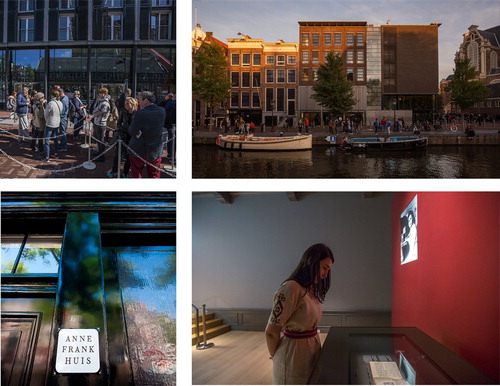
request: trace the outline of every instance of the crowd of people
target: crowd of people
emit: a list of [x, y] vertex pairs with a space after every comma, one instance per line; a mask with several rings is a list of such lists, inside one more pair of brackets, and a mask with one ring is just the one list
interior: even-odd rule
[[[26, 87], [20, 92], [15, 92], [7, 99], [7, 109], [13, 112], [19, 120], [18, 135], [18, 143], [29, 143], [34, 154], [40, 155], [42, 161], [49, 162], [53, 159], [61, 157], [63, 153], [68, 151], [69, 125], [73, 127], [72, 139], [74, 144], [84, 143], [86, 135], [91, 135], [97, 144], [96, 150], [98, 154], [94, 162], [105, 162], [107, 147], [119, 141], [126, 146], [116, 146], [111, 170], [105, 174], [112, 179], [120, 173], [121, 178], [141, 178], [144, 168], [149, 178], [159, 178], [164, 147], [166, 146], [168, 163], [175, 163], [176, 95], [166, 92], [163, 100], [157, 103], [156, 97], [152, 92], [146, 91], [137, 94], [137, 98], [133, 97], [131, 88], [124, 91], [116, 101], [110, 96], [108, 88], [101, 88], [97, 97], [89, 107], [80, 100], [80, 91], [76, 90], [70, 99], [61, 86], [55, 86], [46, 98], [45, 93], [30, 90]], [[120, 172], [121, 161], [125, 162]]]

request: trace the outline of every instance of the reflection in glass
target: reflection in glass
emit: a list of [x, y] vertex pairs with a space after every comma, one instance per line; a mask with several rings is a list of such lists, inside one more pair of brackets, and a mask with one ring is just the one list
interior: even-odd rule
[[23, 242], [24, 235], [2, 235], [1, 248], [1, 273], [11, 273]]
[[158, 384], [167, 385], [175, 385], [176, 363], [176, 270], [175, 248], [149, 250], [131, 249], [118, 251], [118, 270], [128, 334], [129, 346], [135, 384], [142, 385]]
[[61, 254], [62, 236], [58, 236], [30, 235], [23, 250], [15, 273], [57, 273], [58, 271]]
[[41, 90], [43, 83], [43, 75], [45, 71], [44, 60], [44, 50], [11, 50], [12, 58], [11, 68], [12, 68], [11, 74], [15, 90], [19, 88], [18, 86], [23, 85], [32, 89]]

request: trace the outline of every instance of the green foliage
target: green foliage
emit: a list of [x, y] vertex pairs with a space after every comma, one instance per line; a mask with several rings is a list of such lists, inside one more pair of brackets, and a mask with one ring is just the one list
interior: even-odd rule
[[163, 332], [167, 342], [172, 344], [176, 344], [176, 322], [168, 313], [164, 313], [159, 315], [159, 319], [158, 320]]
[[485, 100], [490, 92], [490, 89], [482, 82], [475, 80], [477, 73], [475, 69], [471, 64], [469, 58], [459, 59], [461, 58], [455, 60], [455, 67], [453, 79], [449, 83], [447, 91], [451, 92], [451, 101], [460, 107], [463, 112], [474, 105], [474, 104]]
[[229, 98], [229, 92], [231, 85], [228, 79], [228, 64], [222, 48], [215, 44], [204, 43], [200, 47], [193, 55], [193, 59], [195, 67], [192, 83], [192, 92], [208, 105], [210, 112], [210, 122], [212, 122], [212, 116], [214, 107], [223, 103]]
[[313, 97], [321, 106], [325, 107], [328, 111], [334, 115], [343, 115], [352, 109], [356, 102], [353, 93], [351, 84], [346, 78], [343, 68], [343, 64], [342, 57], [331, 52], [326, 56], [326, 63], [320, 66], [318, 70], [318, 83], [313, 86]]

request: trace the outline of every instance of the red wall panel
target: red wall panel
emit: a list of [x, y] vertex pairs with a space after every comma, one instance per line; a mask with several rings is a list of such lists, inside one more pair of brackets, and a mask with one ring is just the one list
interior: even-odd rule
[[[500, 193], [480, 192], [437, 193], [429, 192], [417, 193], [396, 193], [392, 205], [393, 279], [392, 322], [395, 327], [417, 327], [498, 381], [500, 377], [500, 335], [500, 289], [499, 285], [500, 269], [499, 243]], [[400, 215], [417, 194], [418, 260], [400, 265]]]

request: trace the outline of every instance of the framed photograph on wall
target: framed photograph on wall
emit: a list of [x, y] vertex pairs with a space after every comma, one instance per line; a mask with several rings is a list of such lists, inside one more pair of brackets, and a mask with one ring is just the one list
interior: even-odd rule
[[401, 241], [401, 264], [405, 264], [418, 259], [418, 232], [417, 199], [416, 195], [402, 213], [400, 219]]

